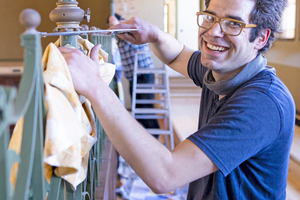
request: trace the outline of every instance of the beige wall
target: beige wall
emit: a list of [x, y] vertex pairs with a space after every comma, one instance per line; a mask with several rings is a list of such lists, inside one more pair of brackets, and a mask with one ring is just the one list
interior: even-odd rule
[[[138, 17], [139, 17], [152, 23], [153, 24], [157, 25], [162, 31], [164, 27], [163, 18], [164, 20], [164, 13], [163, 9], [164, 5], [164, 0], [137, 0], [138, 13]], [[154, 64], [157, 67], [162, 67], [162, 64], [157, 58], [153, 56]]]
[[268, 61], [268, 64], [276, 68], [277, 74], [290, 90], [294, 98], [296, 104], [296, 108], [300, 111], [300, 42], [296, 40], [276, 40], [270, 50], [265, 55]]
[[163, 20], [164, 14], [163, 10], [164, 4], [164, 0], [138, 0], [139, 13], [139, 17], [148, 21], [156, 25], [161, 29], [163, 30]]
[[[0, 0], [0, 24], [1, 28], [0, 47], [0, 60], [23, 60], [23, 49], [20, 45], [20, 34], [24, 31], [24, 27], [21, 26], [18, 19], [21, 11], [26, 8], [32, 8], [36, 10], [40, 13], [42, 20], [41, 25], [37, 29], [42, 32], [51, 32], [57, 26], [49, 18], [49, 14], [56, 6], [57, 0]], [[85, 10], [90, 7], [92, 13], [90, 23], [82, 22], [90, 26], [96, 26], [100, 28], [107, 28], [106, 21], [107, 17], [110, 12], [110, 0], [78, 0], [79, 4], [77, 5], [81, 8]], [[48, 37], [46, 38], [42, 38], [42, 43], [44, 48], [50, 42], [56, 41], [58, 37]]]
[[295, 67], [268, 62], [268, 65], [275, 67], [276, 71], [276, 73], [278, 76], [285, 84], [288, 88], [292, 94], [295, 101], [296, 106], [297, 110], [300, 110], [300, 69], [299, 67]]
[[265, 55], [269, 62], [276, 63], [282, 65], [290, 66], [295, 67], [300, 67], [300, 42], [295, 41], [293, 40], [287, 41], [283, 41], [277, 40], [279, 41], [275, 41], [273, 45], [267, 54], [265, 54]]

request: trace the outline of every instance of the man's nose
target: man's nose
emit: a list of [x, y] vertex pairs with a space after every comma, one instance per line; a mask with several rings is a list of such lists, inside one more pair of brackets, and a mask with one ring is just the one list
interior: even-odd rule
[[221, 23], [216, 22], [209, 30], [208, 33], [212, 35], [213, 36], [219, 37], [223, 37], [224, 36], [224, 32], [223, 34], [220, 24]]

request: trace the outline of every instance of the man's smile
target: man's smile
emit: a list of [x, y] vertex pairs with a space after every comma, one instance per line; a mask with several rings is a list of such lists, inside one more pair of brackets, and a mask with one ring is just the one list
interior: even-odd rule
[[207, 42], [205, 42], [208, 49], [214, 51], [222, 52], [228, 49], [228, 48], [220, 46], [218, 46], [211, 44]]

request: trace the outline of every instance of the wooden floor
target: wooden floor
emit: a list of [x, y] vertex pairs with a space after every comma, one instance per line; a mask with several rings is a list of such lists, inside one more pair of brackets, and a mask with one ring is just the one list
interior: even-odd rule
[[287, 192], [287, 200], [300, 200], [300, 127], [296, 125], [295, 130], [293, 144], [292, 144], [289, 169], [288, 183]]

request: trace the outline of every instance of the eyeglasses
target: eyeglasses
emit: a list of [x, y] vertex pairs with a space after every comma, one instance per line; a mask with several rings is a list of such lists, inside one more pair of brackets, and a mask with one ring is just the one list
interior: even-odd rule
[[206, 29], [208, 29], [212, 28], [215, 23], [219, 23], [222, 31], [225, 34], [231, 36], [237, 36], [241, 33], [244, 28], [252, 28], [258, 26], [254, 24], [247, 24], [238, 20], [233, 19], [229, 18], [219, 18], [211, 14], [204, 12], [197, 12], [197, 22], [199, 27]]

